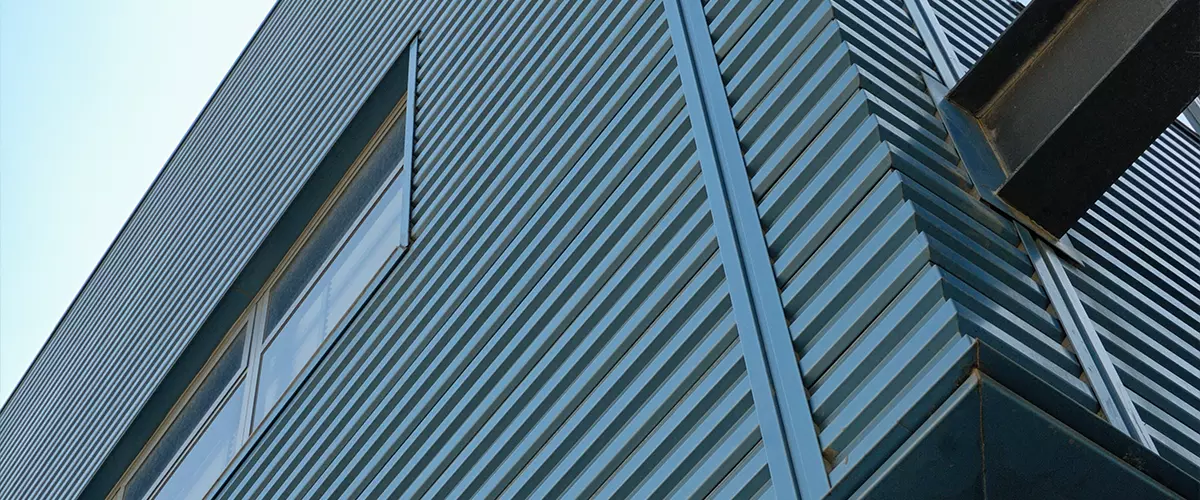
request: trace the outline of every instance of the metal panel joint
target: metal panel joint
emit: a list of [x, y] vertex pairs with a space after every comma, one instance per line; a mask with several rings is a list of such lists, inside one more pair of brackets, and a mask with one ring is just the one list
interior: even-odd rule
[[787, 323], [728, 99], [702, 6], [699, 0], [663, 0], [705, 182], [738, 331], [774, 487], [778, 498], [800, 498], [813, 500], [824, 497], [830, 486], [813, 419]]

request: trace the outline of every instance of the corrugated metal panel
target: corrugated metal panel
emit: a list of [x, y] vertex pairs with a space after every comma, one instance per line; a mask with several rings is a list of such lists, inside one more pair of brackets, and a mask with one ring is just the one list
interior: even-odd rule
[[535, 495], [703, 496], [719, 487], [749, 495], [769, 489], [758, 428], [679, 82], [660, 0], [473, 4], [463, 10], [447, 9], [422, 23], [413, 245], [376, 296], [229, 477], [220, 495], [242, 497], [303, 490], [312, 494], [386, 496]]
[[[274, 10], [156, 180], [58, 326], [0, 416], [0, 498], [56, 498], [76, 495], [180, 352], [292, 197], [401, 47], [408, 32], [381, 28], [365, 17], [355, 22], [331, 23], [315, 4], [288, 4]], [[346, 13], [364, 14], [361, 7]]]
[[[81, 488], [374, 84], [416, 32], [420, 35], [411, 246], [351, 325], [293, 389], [265, 431], [254, 437], [222, 479], [219, 495], [239, 498], [302, 491], [314, 496], [709, 496], [719, 498], [791, 495], [774, 488], [754, 397], [724, 260], [693, 125], [662, 0], [444, 2], [280, 3], [139, 208], [0, 418], [0, 497], [73, 497]], [[979, 337], [1093, 412], [1099, 408], [1014, 224], [978, 200], [941, 123], [924, 79], [938, 73], [902, 0], [708, 0], [704, 6], [755, 202], [830, 481], [837, 492], [853, 491], [948, 397], [969, 365], [969, 337]], [[1091, 266], [1069, 270], [1164, 454], [1195, 469], [1200, 348], [1195, 224], [1200, 172], [1170, 166], [1199, 159], [1194, 137], [1174, 130], [1121, 182], [1073, 236]], [[1000, 1], [936, 2], [938, 15], [968, 65], [1016, 10]]]
[[1110, 353], [1160, 454], [1195, 476], [1200, 476], [1200, 246], [1195, 232], [1200, 225], [1200, 214], [1194, 197], [1200, 187], [1200, 139], [1177, 125], [1168, 130], [1107, 192], [1070, 233], [1075, 246], [1084, 256], [1083, 267], [1067, 269], [1087, 311]]
[[1003, 0], [928, 0], [934, 9], [944, 33], [957, 53], [960, 62], [967, 68], [971, 67], [1000, 35], [1015, 19], [1023, 7], [1015, 2]]
[[[1200, 476], [1200, 363], [1200, 231], [1200, 212], [1196, 208], [1200, 201], [1200, 138], [1177, 123], [1170, 128], [1106, 193], [1068, 235], [1083, 258], [1082, 266], [1067, 265], [1067, 272], [1094, 327], [1100, 335], [1159, 453], [1193, 475]], [[1018, 14], [1020, 6], [1002, 0], [930, 1], [961, 61], [969, 67]]]
[[1049, 302], [1013, 224], [975, 199], [925, 87], [922, 73], [937, 74], [903, 2], [845, 1], [830, 2], [709, 2], [708, 15], [771, 252], [833, 483], [860, 483], [948, 393], [941, 380], [960, 367], [966, 335], [980, 337], [1015, 359], [1031, 359], [1030, 369], [1082, 404], [1094, 409], [1097, 401], [1081, 378], [1080, 362], [1063, 346], [1065, 335], [1057, 319], [1046, 310]]

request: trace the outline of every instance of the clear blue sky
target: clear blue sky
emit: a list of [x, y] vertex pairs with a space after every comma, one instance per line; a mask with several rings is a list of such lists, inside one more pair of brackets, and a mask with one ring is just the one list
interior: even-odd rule
[[0, 0], [0, 404], [6, 399], [155, 176], [273, 4], [274, 0]]

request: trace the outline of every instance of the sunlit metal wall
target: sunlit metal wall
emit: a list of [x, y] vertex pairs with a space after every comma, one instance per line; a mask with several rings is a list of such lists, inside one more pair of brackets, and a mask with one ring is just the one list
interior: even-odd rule
[[[370, 302], [220, 480], [219, 495], [236, 498], [290, 493], [369, 497], [425, 495], [784, 497], [853, 493], [968, 376], [972, 338], [983, 340], [1080, 405], [1097, 413], [1101, 408], [1018, 225], [980, 201], [937, 114], [935, 100], [945, 79], [909, 0], [598, 0], [589, 2], [447, 2], [279, 3], [139, 207], [0, 416], [0, 498], [73, 497], [82, 491], [277, 218], [380, 77], [414, 37], [420, 36], [411, 245]], [[1161, 454], [1196, 470], [1200, 376], [1196, 211], [1200, 182], [1196, 138], [1173, 128], [1071, 235], [1085, 266], [1067, 270]], [[938, 2], [931, 3], [960, 64], [965, 68], [1018, 11], [1004, 1]]]
[[661, 0], [601, 2], [463, 3], [412, 13], [398, 12], [381, 22], [418, 25], [421, 29], [413, 245], [374, 301], [228, 479], [221, 496], [243, 497], [301, 490], [317, 494], [370, 497], [492, 495], [654, 497], [705, 494], [719, 487], [728, 494], [759, 494], [771, 488], [700, 166]]
[[979, 337], [1014, 359], [1029, 359], [1028, 368], [1079, 403], [1095, 410], [1096, 398], [1082, 379], [1079, 361], [1063, 344], [1065, 334], [1048, 301], [1014, 224], [978, 200], [938, 117], [926, 81], [939, 75], [904, 2], [841, 0], [830, 2], [710, 2], [710, 16], [733, 110], [792, 333], [834, 490], [849, 494], [942, 402], [964, 375], [968, 336]]

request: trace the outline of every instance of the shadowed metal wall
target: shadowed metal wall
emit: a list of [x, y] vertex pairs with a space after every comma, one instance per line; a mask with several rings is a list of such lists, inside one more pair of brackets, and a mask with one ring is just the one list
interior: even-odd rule
[[[1119, 179], [1067, 236], [1083, 260], [1064, 266], [1071, 284], [1078, 294], [1085, 315], [1108, 351], [1152, 443], [1148, 446], [1193, 476], [1200, 476], [1200, 231], [1197, 191], [1200, 187], [1200, 137], [1177, 122]], [[1020, 7], [1000, 0], [930, 1], [961, 65], [970, 66], [1018, 13]]]
[[1063, 344], [1065, 335], [1037, 281], [1015, 225], [978, 200], [939, 119], [924, 79], [938, 75], [903, 1], [874, 2], [842, 0], [830, 2], [710, 2], [713, 33], [759, 206], [801, 368], [835, 492], [851, 493], [959, 383], [968, 354], [968, 336], [979, 337], [1014, 359], [1030, 359], [1029, 369], [1081, 404], [1097, 408], [1076, 358]]
[[[972, 339], [981, 339], [1092, 413], [1102, 409], [1019, 226], [980, 200], [937, 113], [937, 80], [949, 85], [906, 0], [638, 0], [445, 2], [281, 2], [265, 22], [78, 297], [0, 417], [0, 498], [77, 497], [178, 358], [367, 95], [419, 32], [411, 245], [375, 295], [224, 474], [217, 494], [224, 497], [323, 496], [457, 496], [803, 497], [854, 493], [969, 375]], [[1087, 265], [1066, 270], [1161, 454], [1195, 471], [1200, 394], [1195, 209], [1200, 183], [1195, 136], [1172, 129], [1071, 234]], [[932, 4], [964, 68], [1017, 11], [1002, 0]]]

